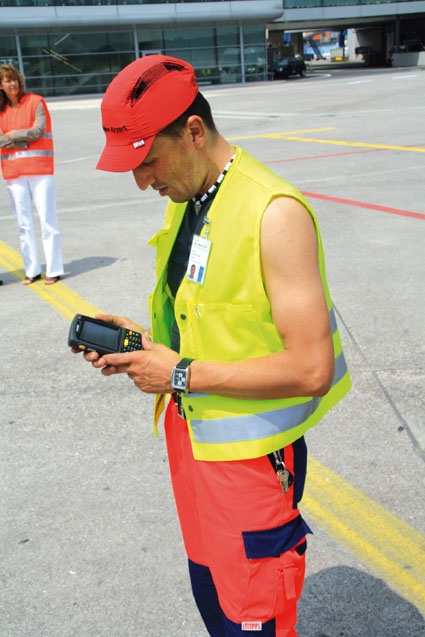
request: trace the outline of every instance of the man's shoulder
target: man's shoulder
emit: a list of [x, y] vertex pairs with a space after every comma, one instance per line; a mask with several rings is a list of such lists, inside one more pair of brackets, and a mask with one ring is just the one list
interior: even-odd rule
[[248, 180], [253, 181], [261, 188], [265, 190], [274, 192], [283, 196], [288, 195], [300, 194], [297, 188], [280, 175], [274, 171], [268, 166], [243, 149], [238, 156], [239, 160], [235, 167], [239, 174]]

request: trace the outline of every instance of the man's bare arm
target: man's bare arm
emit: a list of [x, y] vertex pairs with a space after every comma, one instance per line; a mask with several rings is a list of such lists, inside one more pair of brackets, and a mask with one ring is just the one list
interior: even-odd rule
[[191, 366], [190, 391], [200, 391], [241, 398], [248, 397], [261, 399], [300, 396], [319, 396], [328, 392], [334, 373], [334, 364], [332, 338], [328, 311], [318, 265], [317, 240], [312, 219], [306, 209], [296, 200], [288, 198], [278, 198], [271, 203], [264, 216], [262, 224], [261, 247], [263, 271], [267, 293], [271, 304], [273, 319], [282, 339], [284, 347], [282, 351], [258, 358], [235, 362], [225, 363], [194, 361]]

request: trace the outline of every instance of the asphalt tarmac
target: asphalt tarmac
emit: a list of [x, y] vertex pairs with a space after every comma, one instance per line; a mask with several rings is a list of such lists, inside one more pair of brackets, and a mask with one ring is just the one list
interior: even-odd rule
[[[104, 311], [131, 317], [148, 325], [147, 298], [154, 282], [154, 252], [146, 242], [161, 227], [166, 201], [153, 191], [138, 192], [131, 174], [110, 174], [94, 170], [103, 142], [98, 97], [92, 97], [48, 101], [54, 125], [58, 203], [66, 272], [62, 282], [48, 288], [41, 281], [25, 288], [16, 228], [4, 182], [0, 181], [0, 291], [1, 349], [0, 472], [1, 528], [0, 637], [202, 637], [207, 636], [191, 596], [183, 547], [171, 492], [163, 432], [155, 439], [152, 432], [152, 398], [139, 392], [127, 377], [105, 378], [67, 348], [68, 327], [74, 313]], [[306, 437], [311, 458], [302, 510], [314, 533], [309, 540], [307, 576], [299, 610], [298, 637], [425, 637], [425, 422], [425, 70], [403, 69], [316, 71], [303, 78], [254, 85], [203, 87], [221, 133], [259, 158], [306, 194], [318, 215], [326, 253], [328, 277], [353, 384], [351, 393]]]

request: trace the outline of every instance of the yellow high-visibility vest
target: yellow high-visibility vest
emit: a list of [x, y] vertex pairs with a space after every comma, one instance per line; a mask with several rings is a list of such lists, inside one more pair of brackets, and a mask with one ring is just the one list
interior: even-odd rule
[[319, 421], [349, 390], [351, 385], [326, 279], [322, 242], [314, 212], [298, 190], [238, 147], [235, 158], [208, 212], [201, 236], [207, 232], [211, 245], [203, 286], [184, 276], [173, 304], [166, 286], [168, 260], [184, 214], [186, 204], [169, 203], [163, 229], [149, 242], [157, 248], [157, 285], [150, 300], [153, 340], [170, 346], [171, 328], [175, 315], [180, 333], [182, 357], [213, 361], [234, 361], [263, 356], [283, 349], [282, 339], [274, 324], [262, 276], [260, 248], [260, 228], [263, 215], [273, 198], [280, 196], [293, 197], [303, 204], [312, 217], [317, 235], [319, 266], [332, 328], [335, 362], [335, 374], [331, 388], [323, 398], [298, 397], [262, 400], [239, 399], [201, 393], [189, 393], [181, 396], [189, 425], [194, 457], [201, 460], [216, 461], [252, 458], [266, 455], [293, 442]]

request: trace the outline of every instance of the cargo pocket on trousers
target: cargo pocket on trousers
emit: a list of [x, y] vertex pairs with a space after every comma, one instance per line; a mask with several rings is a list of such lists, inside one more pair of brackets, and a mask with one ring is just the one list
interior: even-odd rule
[[296, 606], [296, 600], [300, 597], [303, 585], [305, 569], [305, 552], [307, 544], [304, 536], [312, 531], [299, 514], [295, 519], [287, 523], [271, 529], [255, 531], [248, 531], [242, 533], [246, 556], [249, 560], [243, 612], [254, 617], [272, 618], [285, 612], [295, 612]]
[[276, 557], [295, 547], [308, 534], [312, 532], [307, 523], [303, 519], [299, 513], [294, 519], [280, 526], [265, 530], [250, 531], [242, 532], [243, 539], [246, 557], [249, 559], [259, 559], [269, 557]]

